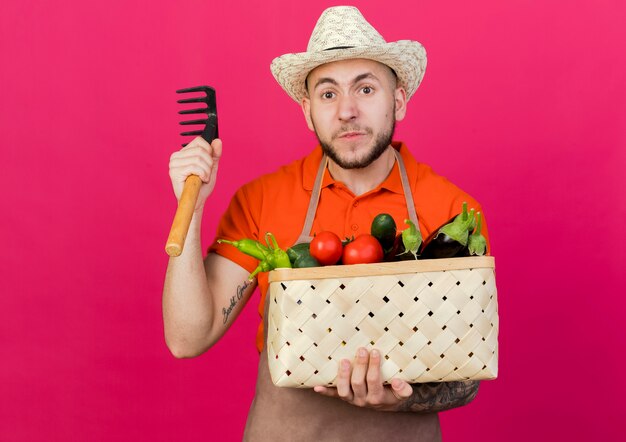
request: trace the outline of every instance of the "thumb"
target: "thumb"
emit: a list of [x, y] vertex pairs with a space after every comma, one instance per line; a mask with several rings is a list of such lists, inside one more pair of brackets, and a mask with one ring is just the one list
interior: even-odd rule
[[222, 143], [221, 139], [217, 138], [216, 137], [211, 144], [211, 156], [212, 156], [214, 160], [219, 161], [220, 158], [222, 154]]
[[400, 379], [394, 378], [391, 382], [391, 386], [392, 392], [397, 399], [402, 401], [407, 399], [413, 394], [413, 390], [410, 384]]

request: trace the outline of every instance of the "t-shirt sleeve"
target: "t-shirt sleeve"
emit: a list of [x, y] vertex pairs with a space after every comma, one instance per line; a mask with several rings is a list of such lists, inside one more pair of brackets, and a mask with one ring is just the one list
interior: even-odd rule
[[[258, 260], [240, 251], [234, 246], [227, 244], [221, 244], [217, 243], [217, 239], [238, 240], [247, 238], [259, 240], [257, 219], [259, 219], [260, 195], [253, 197], [251, 193], [255, 193], [251, 185], [246, 185], [239, 189], [234, 195], [226, 211], [223, 215], [218, 225], [215, 240], [208, 250], [209, 253], [216, 253], [232, 261], [251, 272], [258, 266]], [[258, 204], [251, 204], [254, 202]]]

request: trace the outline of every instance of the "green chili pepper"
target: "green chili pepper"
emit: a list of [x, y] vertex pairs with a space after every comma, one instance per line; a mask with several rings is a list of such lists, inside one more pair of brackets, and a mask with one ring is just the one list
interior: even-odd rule
[[266, 243], [270, 249], [265, 256], [265, 260], [269, 262], [273, 269], [278, 268], [292, 268], [287, 252], [279, 248], [276, 240], [273, 234], [268, 232], [265, 236]]
[[273, 269], [269, 263], [268, 261], [262, 260], [264, 261], [260, 261], [260, 262], [256, 269], [249, 275], [248, 280], [252, 281], [257, 274], [261, 272], [267, 272]]
[[482, 235], [481, 231], [482, 227], [482, 220], [481, 211], [476, 214], [477, 219], [476, 226], [476, 230], [469, 236], [468, 243], [469, 255], [477, 255], [481, 256], [485, 254], [486, 250], [486, 238]]
[[252, 239], [245, 238], [238, 241], [233, 241], [222, 239], [217, 240], [218, 243], [223, 243], [231, 245], [235, 247], [242, 252], [259, 260], [264, 260], [266, 255], [269, 251], [269, 248], [268, 248], [257, 241]]
[[242, 252], [259, 260], [259, 264], [255, 270], [248, 276], [251, 281], [259, 272], [266, 272], [278, 268], [292, 268], [289, 257], [285, 251], [279, 248], [276, 240], [272, 233], [267, 232], [265, 236], [266, 246], [255, 240], [245, 238], [238, 241], [232, 241], [221, 239], [216, 242], [232, 245]]

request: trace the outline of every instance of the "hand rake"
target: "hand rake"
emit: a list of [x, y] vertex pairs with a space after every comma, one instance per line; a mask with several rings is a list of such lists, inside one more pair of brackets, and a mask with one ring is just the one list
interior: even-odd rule
[[[183, 190], [171, 228], [165, 249], [168, 255], [172, 257], [179, 256], [182, 252], [185, 240], [194, 211], [202, 181], [197, 175], [190, 175], [185, 182]], [[195, 130], [180, 132], [184, 136], [195, 136], [199, 135], [210, 144], [218, 135], [218, 126], [215, 90], [207, 85], [177, 90], [176, 93], [183, 94], [197, 92], [204, 92], [203, 96], [177, 100], [178, 103], [206, 103], [206, 107], [182, 110], [177, 113], [185, 115], [192, 114], [206, 114], [207, 118], [179, 122], [183, 125], [204, 125], [203, 130]]]

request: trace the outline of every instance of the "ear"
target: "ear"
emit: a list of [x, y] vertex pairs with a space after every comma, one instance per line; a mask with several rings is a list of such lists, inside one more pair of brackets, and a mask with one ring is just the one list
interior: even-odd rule
[[400, 121], [405, 118], [407, 105], [406, 92], [403, 87], [397, 87], [394, 92], [395, 108], [395, 113], [396, 121]]
[[304, 97], [301, 102], [302, 111], [303, 111], [308, 128], [312, 131], [315, 131], [314, 126], [311, 117], [311, 107], [310, 100], [308, 97]]

